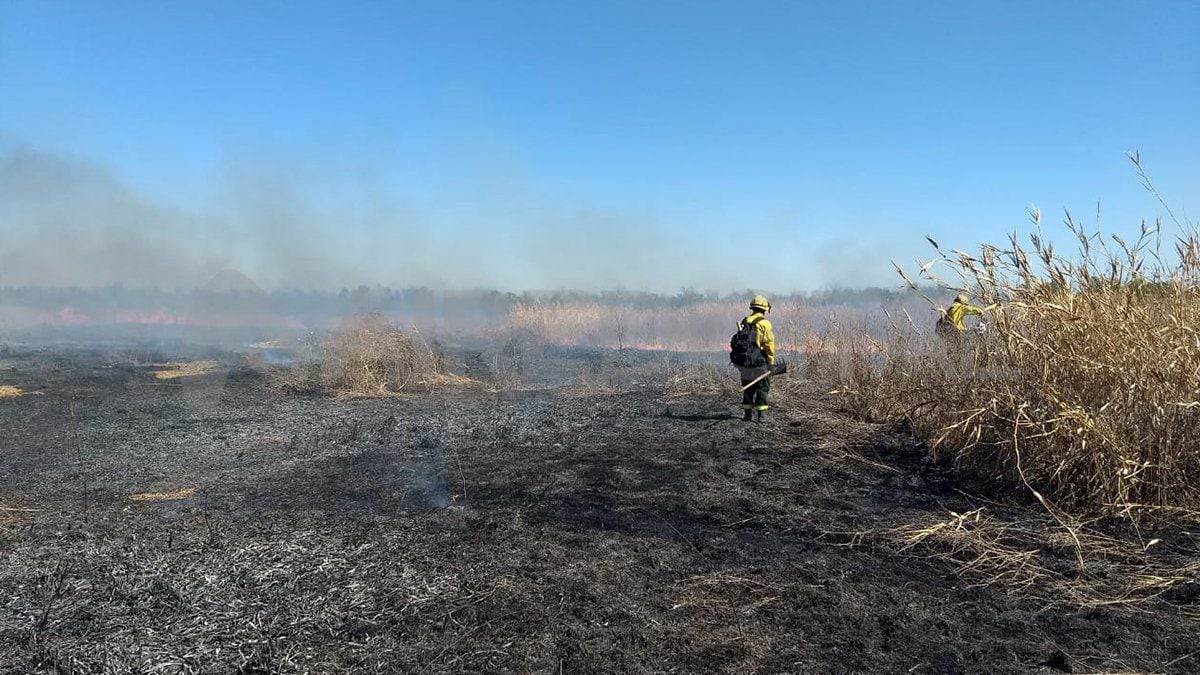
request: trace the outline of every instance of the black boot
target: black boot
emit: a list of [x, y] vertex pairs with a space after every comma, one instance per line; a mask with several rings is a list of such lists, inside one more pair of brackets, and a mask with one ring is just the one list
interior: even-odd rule
[[753, 420], [753, 411], [750, 409], [746, 409], [744, 412], [743, 421], [749, 422]]
[[766, 410], [757, 410], [757, 417], [756, 421], [761, 424], [766, 422]]

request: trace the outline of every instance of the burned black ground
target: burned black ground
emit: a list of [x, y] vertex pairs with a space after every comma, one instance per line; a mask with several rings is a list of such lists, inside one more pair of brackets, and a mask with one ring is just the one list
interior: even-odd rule
[[945, 559], [903, 550], [892, 532], [977, 507], [960, 477], [925, 461], [919, 444], [904, 435], [842, 417], [816, 385], [791, 384], [768, 425], [743, 424], [726, 402], [707, 396], [664, 398], [654, 355], [614, 358], [609, 385], [588, 390], [606, 363], [604, 354], [551, 353], [541, 364], [542, 383], [498, 392], [479, 385], [399, 398], [342, 401], [269, 395], [253, 372], [236, 365], [209, 376], [170, 381], [155, 380], [146, 356], [126, 351], [31, 351], [9, 354], [0, 364], [0, 384], [18, 384], [30, 394], [0, 402], [0, 670], [13, 673], [242, 672], [951, 672], [1196, 672], [1195, 622], [1182, 608], [1198, 599], [1084, 606], [973, 583]]

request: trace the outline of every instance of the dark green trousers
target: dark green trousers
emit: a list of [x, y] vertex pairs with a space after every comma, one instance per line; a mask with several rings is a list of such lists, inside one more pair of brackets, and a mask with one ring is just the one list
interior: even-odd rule
[[[771, 378], [768, 377], [761, 380], [743, 392], [743, 400], [741, 406], [743, 409], [766, 410], [769, 408], [768, 397], [770, 388]], [[742, 386], [744, 386], [754, 379], [754, 377], [747, 378], [743, 375]]]

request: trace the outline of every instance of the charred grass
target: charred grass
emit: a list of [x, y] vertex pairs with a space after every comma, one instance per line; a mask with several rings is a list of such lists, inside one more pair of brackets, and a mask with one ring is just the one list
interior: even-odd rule
[[[1188, 584], [1162, 593], [1135, 588], [1136, 602], [1095, 602], [1094, 595], [1064, 593], [1054, 580], [1075, 581], [1073, 548], [1036, 546], [1023, 533], [1058, 532], [1039, 510], [980, 502], [957, 473], [931, 462], [912, 437], [844, 416], [825, 401], [822, 388], [794, 379], [776, 383], [772, 425], [745, 424], [733, 417], [715, 362], [613, 352], [540, 350], [536, 372], [546, 383], [513, 397], [480, 388], [435, 389], [420, 397], [340, 398], [265, 396], [261, 373], [234, 369], [208, 406], [191, 406], [187, 388], [136, 386], [152, 376], [83, 359], [22, 363], [22, 372], [47, 392], [0, 408], [11, 447], [0, 457], [5, 506], [33, 508], [0, 530], [0, 671], [37, 673], [362, 672], [1050, 672], [1050, 663], [1091, 672], [1190, 672], [1196, 670]], [[1036, 573], [1034, 582], [990, 568], [965, 569], [981, 551], [1000, 549]], [[1190, 555], [1184, 531], [1143, 531], [1148, 552]], [[608, 379], [611, 389], [586, 394], [575, 382], [585, 376]], [[1113, 558], [1114, 575], [1137, 562]]]

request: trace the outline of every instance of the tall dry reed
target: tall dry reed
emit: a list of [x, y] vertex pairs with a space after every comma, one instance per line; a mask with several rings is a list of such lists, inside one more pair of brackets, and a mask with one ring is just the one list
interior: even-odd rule
[[[920, 276], [947, 288], [947, 297], [962, 288], [986, 307], [987, 333], [943, 339], [933, 334], [931, 322], [895, 316], [888, 339], [882, 341], [861, 335], [841, 339], [841, 349], [820, 365], [840, 384], [839, 391], [858, 412], [873, 418], [907, 419], [916, 434], [929, 440], [934, 453], [962, 462], [994, 467], [1030, 489], [1045, 504], [1048, 496], [1084, 511], [1180, 513], [1200, 509], [1200, 335], [1200, 236], [1194, 224], [1179, 222], [1168, 209], [1175, 236], [1164, 246], [1162, 222], [1143, 223], [1136, 239], [1106, 238], [1067, 215], [1065, 224], [1078, 245], [1068, 254], [1059, 253], [1042, 234], [1040, 212], [1030, 211], [1035, 230], [1025, 245], [1014, 235], [1005, 247], [984, 245], [978, 255], [943, 250], [932, 240], [939, 257], [921, 266]], [[1135, 156], [1131, 156], [1147, 188], [1157, 196]], [[914, 289], [918, 284], [901, 269], [900, 273]]]

